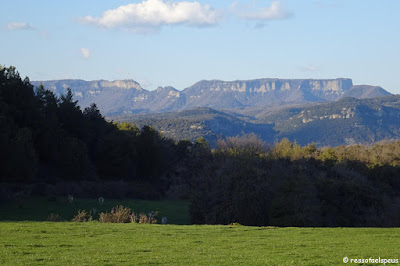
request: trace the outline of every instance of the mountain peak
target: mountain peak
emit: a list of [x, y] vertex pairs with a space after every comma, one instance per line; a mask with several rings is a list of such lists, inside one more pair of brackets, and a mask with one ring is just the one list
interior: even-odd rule
[[[125, 113], [140, 113], [174, 111], [189, 109], [197, 107], [207, 107], [222, 110], [242, 109], [256, 107], [268, 107], [302, 103], [334, 101], [346, 96], [360, 98], [388, 95], [386, 91], [379, 87], [365, 85], [353, 86], [352, 80], [347, 78], [327, 79], [293, 79], [263, 78], [262, 79], [229, 81], [217, 80], [202, 80], [180, 92], [171, 86], [159, 87], [153, 91], [144, 90], [135, 80], [118, 80], [110, 81], [104, 80], [90, 81], [76, 80], [46, 81], [42, 82], [45, 88], [52, 90], [59, 95], [65, 93], [69, 86], [82, 108], [88, 106], [92, 103], [96, 103], [103, 114], [107, 115]], [[31, 82], [37, 86], [41, 81]]]
[[391, 94], [382, 88], [378, 86], [362, 85], [354, 85], [350, 90], [345, 93], [342, 97], [366, 98], [371, 98], [389, 95], [391, 95]]

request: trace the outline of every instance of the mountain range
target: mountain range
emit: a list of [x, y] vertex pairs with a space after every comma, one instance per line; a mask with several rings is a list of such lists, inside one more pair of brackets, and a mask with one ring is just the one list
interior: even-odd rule
[[212, 146], [221, 138], [253, 133], [261, 137], [265, 142], [273, 143], [287, 137], [291, 141], [295, 140], [302, 145], [306, 145], [313, 142], [318, 146], [332, 146], [362, 144], [369, 144], [384, 140], [400, 140], [400, 94], [366, 99], [358, 99], [347, 97], [334, 102], [330, 102], [302, 105], [271, 108], [258, 118], [229, 111], [220, 111], [209, 108], [197, 108], [175, 112], [115, 116], [110, 119], [119, 122], [132, 122], [138, 126], [151, 125], [164, 135], [177, 140], [182, 139], [194, 140], [199, 137], [205, 137]]
[[128, 114], [167, 112], [185, 110], [198, 107], [208, 107], [220, 110], [243, 109], [257, 107], [268, 107], [292, 104], [320, 102], [334, 101], [347, 96], [358, 98], [368, 98], [389, 95], [391, 94], [380, 87], [361, 85], [353, 86], [352, 79], [339, 78], [322, 80], [306, 79], [261, 79], [241, 81], [227, 81], [213, 80], [209, 81], [203, 80], [183, 90], [179, 91], [172, 87], [160, 87], [152, 91], [145, 90], [135, 80], [120, 80], [114, 81], [98, 80], [94, 81], [70, 80], [36, 81], [31, 83], [37, 87], [41, 82], [45, 88], [53, 91], [57, 95], [65, 93], [67, 88], [71, 88], [81, 107], [86, 107], [95, 102], [102, 113], [107, 116]]
[[371, 143], [386, 139], [400, 139], [400, 96], [392, 95], [381, 87], [366, 85], [354, 85], [351, 79], [339, 78], [322, 80], [306, 79], [262, 79], [242, 81], [223, 81], [217, 80], [201, 81], [181, 91], [171, 87], [160, 87], [153, 91], [146, 90], [133, 80], [110, 81], [100, 80], [94, 81], [72, 80], [42, 81], [31, 82], [37, 87], [41, 82], [44, 87], [53, 91], [57, 95], [64, 94], [69, 87], [82, 108], [94, 102], [108, 119], [120, 122], [133, 122], [138, 126], [151, 125], [166, 136], [177, 140], [182, 139], [194, 140], [199, 137], [205, 137], [211, 145], [215, 145], [218, 139], [248, 133], [255, 133], [265, 141], [271, 143], [286, 137], [303, 145], [313, 142], [319, 146], [328, 145], [332, 146]]

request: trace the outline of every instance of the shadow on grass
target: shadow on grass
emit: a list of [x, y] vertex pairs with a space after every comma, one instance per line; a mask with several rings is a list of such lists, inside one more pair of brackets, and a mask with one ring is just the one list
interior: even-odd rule
[[113, 207], [118, 205], [122, 205], [131, 209], [136, 213], [148, 213], [152, 211], [158, 211], [157, 223], [161, 223], [161, 217], [167, 217], [169, 224], [185, 225], [190, 224], [189, 209], [189, 203], [185, 201], [165, 200], [147, 201], [149, 200], [113, 200], [105, 199], [104, 204], [99, 204], [98, 199], [83, 199], [75, 198], [72, 203], [69, 203], [67, 198], [60, 197], [54, 198], [35, 197], [33, 198], [26, 198], [22, 201], [18, 202], [9, 201], [0, 204], [0, 221], [47, 221], [50, 214], [56, 214], [60, 216], [63, 221], [70, 221], [78, 212], [78, 210], [85, 210], [93, 214], [95, 209], [96, 214], [93, 215], [93, 219], [97, 220], [100, 212], [110, 212]]

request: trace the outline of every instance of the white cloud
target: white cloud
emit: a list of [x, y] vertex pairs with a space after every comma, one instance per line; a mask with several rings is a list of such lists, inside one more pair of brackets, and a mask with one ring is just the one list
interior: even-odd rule
[[276, 20], [289, 18], [293, 16], [293, 13], [289, 12], [290, 11], [285, 10], [279, 1], [273, 1], [269, 7], [260, 8], [256, 10], [247, 8], [241, 7], [235, 2], [230, 6], [233, 11], [239, 18], [247, 20], [255, 20], [259, 21]]
[[309, 66], [304, 66], [300, 67], [300, 70], [304, 72], [315, 72], [320, 70], [320, 68], [314, 65], [307, 65]]
[[87, 48], [82, 48], [81, 47], [80, 52], [84, 59], [88, 59], [91, 55], [91, 51]]
[[7, 29], [10, 30], [34, 30], [34, 27], [28, 23], [24, 22], [11, 22], [7, 24]]
[[78, 20], [81, 22], [91, 24], [106, 28], [123, 28], [137, 32], [147, 32], [156, 31], [164, 25], [183, 25], [199, 27], [216, 25], [219, 19], [219, 15], [217, 11], [213, 9], [208, 5], [203, 5], [198, 2], [189, 2], [185, 1], [181, 2], [167, 2], [163, 0], [145, 0], [140, 3], [124, 5], [117, 8], [105, 11], [100, 17], [87, 16]]

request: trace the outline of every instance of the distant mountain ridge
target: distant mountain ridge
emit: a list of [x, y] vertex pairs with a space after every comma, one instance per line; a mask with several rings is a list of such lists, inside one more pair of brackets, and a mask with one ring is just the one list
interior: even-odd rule
[[[197, 107], [200, 102], [202, 106], [221, 109], [221, 105], [228, 107], [227, 109], [238, 107], [245, 107], [259, 105], [274, 105], [288, 103], [330, 101], [335, 100], [353, 87], [351, 79], [314, 80], [310, 79], [255, 79], [257, 80], [237, 81], [222, 81], [218, 80], [206, 81], [201, 81], [184, 90], [185, 94], [190, 97], [187, 103], [188, 107]], [[229, 105], [221, 103], [221, 99], [234, 104]]]
[[102, 113], [106, 116], [127, 114], [146, 113], [169, 112], [201, 107], [208, 107], [221, 110], [243, 109], [256, 106], [265, 107], [280, 106], [278, 105], [334, 101], [347, 96], [358, 98], [367, 98], [390, 95], [390, 93], [379, 87], [364, 85], [353, 86], [352, 80], [347, 78], [329, 79], [278, 79], [265, 78], [265, 79], [225, 81], [218, 80], [200, 81], [180, 92], [172, 87], [160, 87], [153, 91], [149, 91], [142, 88], [139, 83], [133, 80], [119, 80], [115, 81], [97, 80], [93, 81], [75, 80], [32, 81], [33, 85], [38, 86], [41, 82], [44, 87], [54, 92], [58, 95], [65, 93], [68, 87], [72, 90], [81, 107], [89, 106], [93, 102], [97, 104]]
[[351, 97], [359, 99], [371, 98], [385, 96], [390, 95], [392, 95], [382, 88], [378, 86], [362, 85], [355, 85], [348, 91], [343, 94], [343, 98], [347, 97]]
[[288, 138], [292, 141], [296, 140], [301, 145], [306, 145], [313, 142], [320, 147], [326, 145], [332, 146], [362, 144], [369, 144], [384, 140], [400, 140], [400, 95], [387, 96], [365, 99], [358, 99], [347, 97], [333, 102], [315, 103], [304, 106], [286, 107], [274, 109], [256, 118], [251, 116], [225, 111], [219, 111], [209, 108], [197, 108], [175, 112], [170, 112], [154, 114], [144, 114], [128, 115], [112, 117], [114, 121], [134, 123], [138, 126], [150, 125], [161, 131], [163, 135], [177, 140], [182, 139], [194, 140], [199, 137], [205, 137], [211, 145], [215, 145], [218, 139], [227, 137], [236, 136], [242, 133], [254, 133], [270, 144], [283, 138]]

